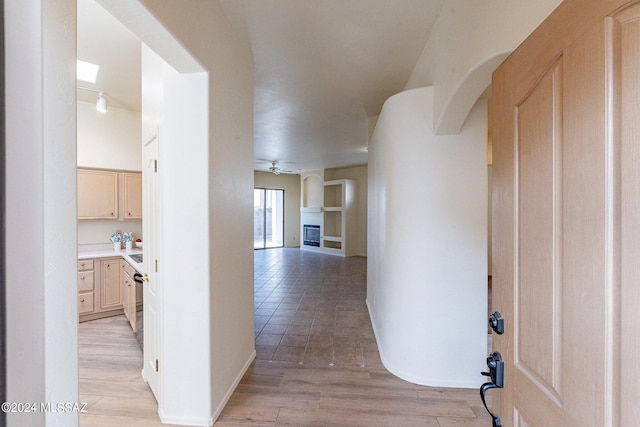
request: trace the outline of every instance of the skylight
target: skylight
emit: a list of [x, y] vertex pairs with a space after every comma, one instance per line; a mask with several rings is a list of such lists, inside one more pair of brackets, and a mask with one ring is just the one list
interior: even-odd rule
[[78, 60], [77, 59], [77, 80], [88, 82], [95, 84], [96, 82], [97, 74], [99, 69], [99, 65], [94, 64]]

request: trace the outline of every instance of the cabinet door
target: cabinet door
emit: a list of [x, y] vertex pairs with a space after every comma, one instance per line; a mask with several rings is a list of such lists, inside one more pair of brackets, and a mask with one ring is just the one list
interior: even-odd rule
[[127, 285], [125, 291], [127, 294], [127, 303], [128, 319], [134, 333], [137, 332], [137, 322], [136, 290], [136, 286], [134, 281], [127, 273]]
[[85, 292], [78, 294], [78, 314], [80, 315], [94, 313], [94, 292]]
[[132, 277], [135, 271], [129, 263], [125, 261], [121, 261], [122, 287], [122, 292], [124, 313], [130, 324], [134, 333], [137, 331], [136, 326], [136, 284]]
[[118, 212], [118, 179], [117, 172], [113, 171], [82, 169], [78, 169], [77, 180], [78, 212], [78, 219], [113, 219], [117, 218]]
[[83, 260], [78, 260], [78, 271], [77, 275], [78, 291], [78, 312], [82, 317], [82, 315], [94, 313], [96, 305], [95, 304], [95, 292], [96, 278], [94, 268], [94, 259], [85, 259]]
[[120, 218], [123, 219], [142, 219], [142, 173], [126, 172], [122, 172], [120, 175], [120, 189], [121, 205]]
[[125, 267], [127, 262], [123, 261], [121, 263], [121, 285], [122, 289], [121, 289], [123, 301], [122, 302], [125, 316], [128, 320], [130, 317], [129, 307], [129, 303], [128, 296], [129, 296], [128, 289], [130, 285], [130, 279]]
[[104, 311], [105, 310], [121, 308], [122, 304], [121, 272], [120, 261], [116, 259], [111, 260], [104, 260], [100, 261], [101, 270], [100, 271], [101, 276], [100, 285], [100, 309]]

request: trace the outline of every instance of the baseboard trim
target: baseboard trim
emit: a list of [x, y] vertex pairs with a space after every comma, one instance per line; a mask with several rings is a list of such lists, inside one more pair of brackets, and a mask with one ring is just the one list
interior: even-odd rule
[[392, 374], [406, 381], [419, 385], [435, 387], [460, 388], [476, 389], [481, 385], [476, 381], [454, 381], [430, 378], [419, 378], [407, 374], [389, 363], [387, 359], [385, 358], [383, 348], [381, 347], [377, 329], [375, 324], [375, 320], [372, 314], [368, 298], [365, 301], [368, 311], [381, 361], [384, 367]]
[[204, 427], [213, 426], [213, 418], [200, 418], [178, 417], [166, 417], [160, 409], [158, 412], [160, 419], [163, 424], [169, 424], [189, 426]]
[[235, 390], [250, 366], [256, 358], [256, 353], [255, 348], [250, 356], [230, 387], [227, 391], [219, 406], [215, 408], [213, 413], [211, 426], [217, 420], [219, 416], [231, 397]]

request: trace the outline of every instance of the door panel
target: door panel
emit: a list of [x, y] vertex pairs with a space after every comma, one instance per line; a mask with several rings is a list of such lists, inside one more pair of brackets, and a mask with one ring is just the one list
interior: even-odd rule
[[494, 349], [501, 352], [505, 361], [505, 388], [495, 393], [494, 406], [504, 425], [601, 427], [635, 425], [640, 417], [640, 359], [640, 274], [637, 265], [640, 255], [640, 166], [640, 20], [640, 6], [637, 1], [566, 0], [494, 74], [493, 205], [494, 254], [493, 283], [495, 308], [503, 313], [507, 327], [504, 335], [494, 337]]
[[[559, 173], [561, 162], [562, 70], [562, 62], [560, 58], [543, 77], [533, 90], [516, 109], [517, 131], [518, 190], [519, 218], [518, 226], [519, 240], [516, 320], [516, 367], [525, 375], [544, 386], [546, 393], [558, 399], [560, 395], [560, 368], [559, 359], [561, 352], [560, 322], [561, 316], [560, 272], [557, 263], [560, 251], [560, 241], [557, 237], [561, 228], [561, 198], [556, 190], [561, 185]], [[537, 307], [549, 307], [549, 312], [541, 311]]]

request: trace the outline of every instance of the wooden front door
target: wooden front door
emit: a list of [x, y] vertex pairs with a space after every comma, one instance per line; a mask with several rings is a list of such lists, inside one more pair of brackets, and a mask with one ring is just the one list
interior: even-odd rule
[[595, 427], [640, 425], [640, 38], [640, 2], [619, 0], [566, 0], [494, 73], [493, 85], [494, 151], [493, 156], [494, 308], [504, 314], [506, 334], [494, 337], [494, 351], [500, 351], [505, 361], [504, 389], [493, 390], [494, 409], [504, 426]]

